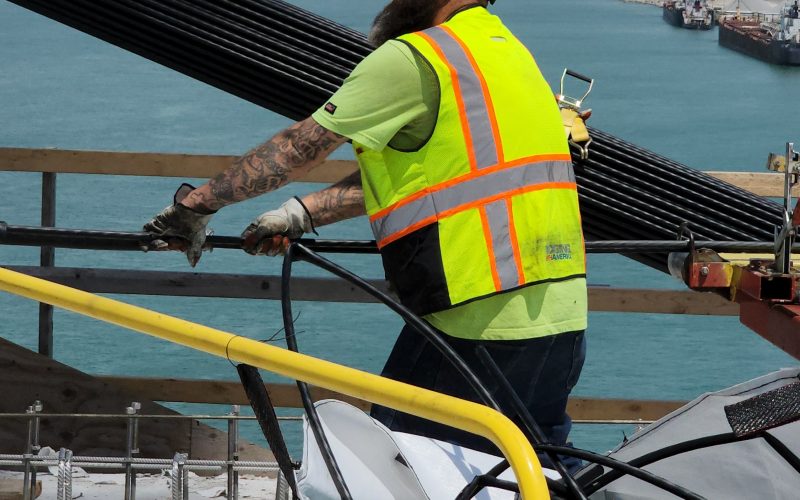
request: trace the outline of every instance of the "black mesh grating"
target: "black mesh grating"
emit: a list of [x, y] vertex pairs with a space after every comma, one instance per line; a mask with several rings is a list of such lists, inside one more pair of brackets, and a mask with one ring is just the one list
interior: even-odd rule
[[735, 435], [741, 437], [750, 435], [800, 419], [800, 382], [795, 382], [748, 399], [725, 407], [726, 416]]

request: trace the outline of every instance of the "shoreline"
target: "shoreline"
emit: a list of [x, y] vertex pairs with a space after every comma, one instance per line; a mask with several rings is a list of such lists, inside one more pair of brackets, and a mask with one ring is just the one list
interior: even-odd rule
[[650, 5], [657, 6], [662, 6], [663, 2], [663, 0], [622, 0], [623, 2], [628, 3], [634, 3]]

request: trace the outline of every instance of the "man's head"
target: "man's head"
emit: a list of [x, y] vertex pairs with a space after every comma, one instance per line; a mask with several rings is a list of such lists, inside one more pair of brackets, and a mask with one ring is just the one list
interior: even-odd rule
[[489, 0], [392, 0], [376, 17], [369, 35], [369, 41], [376, 47], [389, 40], [405, 34], [426, 29], [442, 22], [451, 13], [463, 6], [476, 3], [486, 6]]

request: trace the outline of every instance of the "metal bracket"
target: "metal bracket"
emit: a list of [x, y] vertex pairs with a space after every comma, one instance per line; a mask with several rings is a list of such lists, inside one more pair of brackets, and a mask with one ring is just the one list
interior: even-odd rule
[[775, 229], [775, 270], [783, 274], [789, 274], [791, 267], [791, 249], [797, 234], [797, 227], [799, 222], [796, 218], [799, 214], [796, 206], [792, 209], [792, 189], [798, 182], [800, 175], [800, 155], [794, 148], [794, 143], [787, 142], [785, 156], [780, 156], [770, 152], [767, 168], [784, 174], [784, 220], [782, 226]]

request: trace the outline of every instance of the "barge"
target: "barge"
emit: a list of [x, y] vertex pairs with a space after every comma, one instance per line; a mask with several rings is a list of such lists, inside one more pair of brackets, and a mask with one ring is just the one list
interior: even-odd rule
[[720, 23], [719, 38], [720, 45], [772, 64], [783, 65], [800, 65], [800, 20], [798, 16], [800, 9], [797, 1], [784, 7], [779, 15], [775, 16], [757, 14], [745, 17], [735, 16], [723, 19]]

